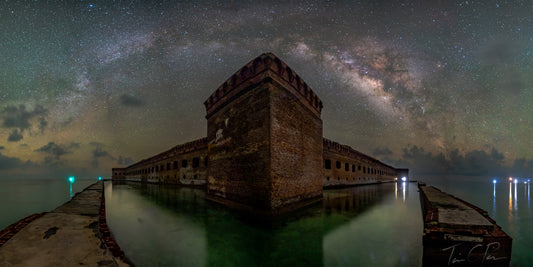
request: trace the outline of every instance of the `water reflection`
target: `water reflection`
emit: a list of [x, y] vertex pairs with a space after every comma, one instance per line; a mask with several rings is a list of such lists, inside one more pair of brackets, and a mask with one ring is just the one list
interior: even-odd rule
[[[204, 190], [187, 188], [146, 184], [116, 184], [106, 183], [106, 203], [108, 222], [120, 246], [136, 265], [220, 266], [295, 265], [419, 265], [421, 257], [421, 241], [422, 223], [416, 184], [410, 187], [408, 183], [400, 185], [395, 183], [324, 191], [324, 202], [274, 220], [258, 220], [247, 214], [232, 212], [221, 206], [204, 201]], [[398, 199], [398, 186], [401, 186], [402, 197]], [[409, 191], [414, 191], [410, 194], [417, 197], [409, 197]]]
[[517, 210], [517, 180], [515, 180], [514, 185], [514, 205], [513, 203], [514, 210]]
[[494, 180], [493, 183], [493, 206], [492, 204], [493, 209], [493, 213], [497, 212], [496, 211], [496, 180]]

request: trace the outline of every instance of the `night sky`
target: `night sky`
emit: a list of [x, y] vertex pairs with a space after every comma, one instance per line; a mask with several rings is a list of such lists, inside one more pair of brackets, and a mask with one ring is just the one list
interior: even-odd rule
[[177, 145], [206, 136], [205, 101], [213, 91], [243, 65], [264, 52], [273, 52], [299, 74], [324, 102], [322, 115], [325, 137], [347, 145], [396, 167], [409, 167], [412, 174], [515, 175], [533, 176], [533, 3], [529, 1], [420, 1], [393, 3], [379, 1], [313, 2], [287, 1], [254, 3], [237, 1], [221, 4], [216, 1], [194, 3], [126, 1], [1, 1], [0, 9], [0, 177], [63, 177], [74, 174], [80, 177], [110, 176], [112, 167], [123, 167]]

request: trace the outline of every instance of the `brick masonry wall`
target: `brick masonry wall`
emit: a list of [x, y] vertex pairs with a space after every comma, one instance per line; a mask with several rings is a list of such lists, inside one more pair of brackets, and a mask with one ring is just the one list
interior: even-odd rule
[[263, 209], [268, 209], [270, 205], [270, 196], [271, 186], [269, 177], [270, 157], [270, 142], [269, 127], [270, 123], [269, 104], [269, 89], [267, 84], [259, 83], [251, 89], [247, 90], [208, 118], [208, 152], [210, 159], [208, 174], [207, 194], [213, 196]]
[[314, 113], [309, 110], [296, 95], [274, 81], [270, 87], [271, 130], [270, 134], [271, 144], [271, 174], [272, 186], [271, 207], [275, 208], [292, 204], [305, 200], [322, 197], [322, 180], [323, 172], [321, 167], [322, 159], [322, 120]]
[[207, 146], [195, 149], [174, 153], [159, 154], [151, 158], [142, 161], [127, 168], [117, 168], [113, 169], [113, 179], [124, 179], [136, 181], [159, 183], [194, 185], [205, 185], [207, 176], [207, 167], [209, 163], [209, 159], [207, 155]]
[[[366, 159], [366, 157], [348, 156], [324, 148], [323, 155], [323, 161], [322, 165], [324, 170], [322, 180], [323, 187], [337, 187], [364, 184], [369, 184], [394, 181], [396, 174], [395, 169], [386, 165], [382, 164]], [[327, 162], [328, 160], [330, 168], [326, 168]]]

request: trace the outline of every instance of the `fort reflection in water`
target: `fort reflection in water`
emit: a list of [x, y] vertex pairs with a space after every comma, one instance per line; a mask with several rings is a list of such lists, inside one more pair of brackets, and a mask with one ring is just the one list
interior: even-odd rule
[[272, 265], [388, 265], [419, 265], [421, 258], [421, 239], [422, 223], [416, 185], [407, 183], [371, 185], [324, 191], [323, 201], [285, 216], [265, 221], [245, 214], [232, 211], [212, 202], [205, 202], [205, 190], [175, 186], [133, 183], [115, 183], [106, 183], [106, 203], [108, 222], [119, 244], [136, 265], [157, 264], [186, 266], [221, 265], [233, 266]]

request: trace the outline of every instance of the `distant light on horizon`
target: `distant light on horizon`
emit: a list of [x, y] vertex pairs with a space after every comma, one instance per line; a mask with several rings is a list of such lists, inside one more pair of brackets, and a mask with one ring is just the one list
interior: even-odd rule
[[401, 178], [401, 179], [404, 183], [407, 179], [405, 176]]
[[74, 183], [75, 181], [75, 177], [74, 176], [70, 176], [68, 179], [68, 180], [70, 183]]
[[515, 184], [518, 183], [518, 179], [514, 179], [514, 182]]
[[497, 180], [495, 179], [493, 179], [493, 184], [496, 184], [497, 182]]
[[102, 177], [98, 177], [98, 180], [101, 181], [102, 179]]

